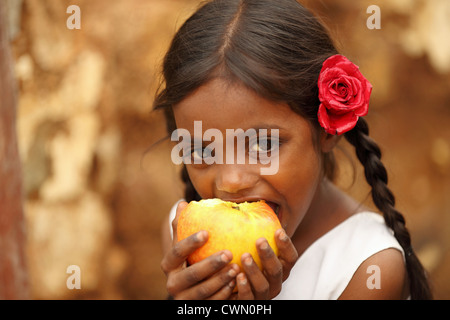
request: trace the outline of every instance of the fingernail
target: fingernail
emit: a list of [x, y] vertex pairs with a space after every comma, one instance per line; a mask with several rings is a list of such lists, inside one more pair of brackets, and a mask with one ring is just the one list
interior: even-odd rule
[[279, 239], [284, 242], [288, 240], [288, 237], [285, 231], [281, 229], [281, 231], [279, 233]]
[[199, 231], [197, 234], [196, 239], [197, 237], [197, 240], [201, 242], [205, 240], [207, 235], [206, 231]]
[[232, 269], [231, 268], [228, 272], [229, 277], [235, 277], [237, 274], [236, 270]]
[[252, 257], [250, 253], [244, 253], [241, 257], [241, 262], [246, 265], [249, 266], [252, 264]]
[[234, 288], [236, 284], [235, 281], [236, 280], [231, 280], [233, 281], [230, 281], [228, 285], [230, 286], [228, 287]]
[[241, 285], [245, 285], [247, 284], [247, 280], [244, 274], [242, 273], [238, 275], [238, 280]]
[[223, 262], [230, 262], [232, 258], [230, 258], [228, 254], [224, 253], [222, 253], [220, 257]]
[[260, 249], [263, 250], [267, 250], [268, 248], [268, 243], [265, 239], [260, 245]]

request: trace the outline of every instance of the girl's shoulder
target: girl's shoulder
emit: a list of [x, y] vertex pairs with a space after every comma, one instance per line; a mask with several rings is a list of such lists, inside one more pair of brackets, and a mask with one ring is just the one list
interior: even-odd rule
[[290, 276], [283, 285], [283, 289], [277, 299], [338, 299], [360, 266], [370, 257], [388, 248], [393, 248], [399, 251], [404, 255], [402, 248], [394, 236], [392, 231], [386, 225], [382, 216], [374, 212], [364, 211], [351, 216], [336, 226], [311, 244], [308, 248], [300, 257], [291, 271]]

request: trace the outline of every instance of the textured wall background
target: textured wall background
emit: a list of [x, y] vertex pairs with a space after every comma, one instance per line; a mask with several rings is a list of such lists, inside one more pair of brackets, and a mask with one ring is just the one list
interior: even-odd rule
[[[151, 113], [152, 100], [159, 81], [160, 64], [174, 31], [195, 9], [201, 1], [187, 0], [8, 0], [11, 45], [15, 63], [14, 68], [19, 89], [17, 130], [23, 173], [27, 260], [32, 299], [165, 299], [165, 278], [159, 267], [161, 258], [160, 227], [171, 206], [182, 194], [176, 167], [170, 163], [170, 143], [164, 142], [150, 147], [166, 134], [161, 115]], [[405, 214], [415, 247], [431, 275], [437, 298], [450, 298], [450, 128], [448, 124], [450, 117], [450, 3], [445, 0], [358, 1], [344, 0], [303, 1], [321, 17], [330, 28], [343, 53], [356, 62], [374, 85], [369, 121], [372, 134], [382, 147], [392, 186], [400, 209]], [[356, 182], [352, 184], [351, 164], [343, 157], [340, 185], [357, 198], [370, 204], [361, 169], [357, 166]], [[81, 30], [70, 30], [66, 27], [67, 7], [73, 4], [81, 8]], [[374, 3], [381, 8], [381, 30], [368, 30], [366, 8]], [[81, 267], [81, 290], [68, 290], [66, 268], [73, 264]]]

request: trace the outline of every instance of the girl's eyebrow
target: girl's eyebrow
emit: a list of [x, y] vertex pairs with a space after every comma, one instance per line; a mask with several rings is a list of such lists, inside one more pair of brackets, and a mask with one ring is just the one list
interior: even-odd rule
[[278, 125], [272, 124], [268, 124], [262, 123], [252, 127], [250, 127], [258, 131], [262, 129], [273, 129], [284, 130], [284, 128]]
[[[287, 130], [279, 125], [263, 123], [260, 123], [254, 126], [250, 126], [246, 128], [231, 128], [228, 130], [236, 130], [241, 129], [245, 132], [244, 133], [248, 130], [254, 130], [257, 135], [260, 133], [260, 130], [267, 130], [267, 133], [270, 134], [270, 130], [275, 129], [280, 131]], [[190, 144], [193, 145], [195, 144], [200, 145], [204, 144], [205, 142], [203, 139], [203, 135], [198, 139], [199, 137], [192, 135], [190, 140]], [[222, 136], [226, 136], [224, 132]], [[185, 143], [184, 139], [182, 143]]]

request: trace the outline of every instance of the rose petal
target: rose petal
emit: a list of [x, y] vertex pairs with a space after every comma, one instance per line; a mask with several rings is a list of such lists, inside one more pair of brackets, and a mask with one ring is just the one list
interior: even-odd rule
[[318, 114], [318, 120], [320, 125], [324, 128], [326, 132], [333, 135], [336, 134], [336, 130], [331, 127], [330, 120], [327, 111], [326, 107], [322, 104], [320, 104]]
[[325, 69], [329, 68], [332, 68], [336, 66], [340, 63], [344, 63], [348, 61], [349, 61], [345, 56], [337, 54], [338, 55], [334, 55], [325, 60], [322, 67], [321, 74]]
[[341, 77], [342, 76], [346, 75], [346, 74], [342, 69], [336, 68], [331, 68], [326, 70], [320, 74], [318, 82], [319, 87], [322, 86], [328, 86], [328, 84], [332, 81]]
[[353, 112], [356, 116], [360, 117], [360, 116], [362, 117], [367, 115], [368, 113], [368, 109], [369, 105], [367, 103], [363, 105], [359, 108], [354, 110]]
[[321, 73], [330, 68], [336, 68], [340, 69], [345, 73], [349, 75], [358, 77], [358, 78], [362, 77], [362, 75], [359, 70], [359, 67], [346, 58], [345, 56], [341, 55], [334, 55], [327, 59], [323, 64], [321, 71]]
[[326, 102], [323, 103], [327, 108], [328, 109], [334, 113], [338, 114], [347, 113], [349, 110], [349, 105], [346, 103], [342, 103], [338, 101], [335, 99], [331, 99]]
[[367, 103], [369, 102], [373, 86], [372, 88], [372, 86], [370, 82], [366, 80], [365, 83], [366, 89], [365, 91], [365, 95]]
[[359, 70], [359, 67], [351, 62], [347, 60], [348, 61], [342, 61], [335, 66], [337, 68], [341, 68], [347, 75], [355, 77], [360, 78], [362, 75]]
[[353, 91], [354, 93], [352, 78], [347, 76], [344, 76], [339, 79], [339, 85], [341, 85], [345, 87], [346, 89], [345, 100], [350, 100], [353, 95]]
[[352, 85], [353, 91], [354, 89], [354, 94], [350, 100], [349, 98], [349, 108], [353, 110], [360, 107], [360, 106], [366, 102], [361, 84], [357, 79], [353, 78]]
[[364, 103], [358, 108], [354, 110], [355, 115], [360, 116], [365, 116], [369, 113], [368, 112], [370, 97], [372, 90], [372, 86], [367, 80], [366, 83], [366, 87], [364, 93]]
[[343, 133], [347, 132], [354, 128], [359, 118], [352, 112], [350, 112], [346, 114], [335, 118], [331, 116], [330, 119], [334, 126], [335, 126], [337, 134], [340, 135]]
[[320, 124], [325, 130], [328, 134], [338, 135], [342, 134], [354, 128], [358, 120], [358, 116], [356, 116], [353, 112], [349, 112], [342, 114], [334, 114], [329, 111], [322, 103], [319, 107], [318, 116], [318, 120]]
[[329, 92], [334, 98], [335, 99], [341, 102], [345, 102], [350, 98], [348, 94], [349, 90], [351, 91], [351, 88], [349, 88], [345, 85], [341, 83], [337, 84], [334, 84], [329, 88]]

